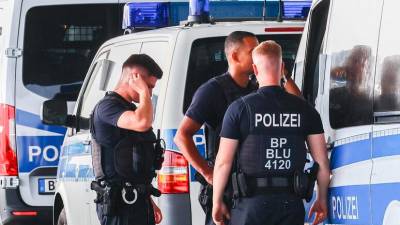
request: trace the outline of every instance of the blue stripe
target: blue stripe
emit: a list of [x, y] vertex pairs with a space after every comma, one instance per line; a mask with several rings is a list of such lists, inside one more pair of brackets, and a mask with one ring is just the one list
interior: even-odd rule
[[340, 224], [370, 224], [370, 199], [369, 201], [370, 192], [369, 185], [359, 185], [355, 186], [349, 186], [329, 188], [329, 193], [328, 204], [329, 210], [329, 223]]
[[372, 157], [375, 158], [389, 156], [400, 155], [400, 147], [399, 149], [400, 143], [400, 135], [389, 135], [391, 136], [387, 136], [377, 137], [373, 139], [373, 148]]
[[43, 130], [52, 132], [64, 135], [66, 131], [66, 128], [61, 126], [52, 126], [43, 124], [39, 116], [35, 114], [21, 110], [17, 109], [16, 112], [16, 122], [17, 124], [30, 127]]
[[[197, 149], [198, 150], [200, 155], [204, 158], [205, 157], [206, 147], [205, 142], [204, 129], [200, 129], [194, 136], [193, 138]], [[164, 139], [166, 143], [166, 149], [170, 150], [179, 151], [178, 147], [176, 145], [173, 140], [176, 134], [177, 130], [178, 129], [165, 129], [164, 132]], [[196, 171], [191, 165], [190, 168], [190, 179], [191, 181], [195, 181], [195, 177]]]
[[368, 140], [363, 140], [354, 142], [347, 144], [341, 145], [333, 149], [330, 160], [330, 165], [331, 169], [335, 169], [344, 166], [354, 163], [362, 161], [371, 159], [371, 143], [370, 139], [366, 139]]

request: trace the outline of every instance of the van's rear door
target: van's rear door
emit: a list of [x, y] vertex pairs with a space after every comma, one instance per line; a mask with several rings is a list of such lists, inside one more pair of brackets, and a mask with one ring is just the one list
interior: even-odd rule
[[85, 75], [92, 59], [101, 43], [110, 38], [123, 33], [120, 27], [121, 23], [122, 6], [118, 5], [116, 0], [81, 1], [25, 0], [22, 5], [21, 20], [19, 29], [18, 48], [23, 49], [23, 55], [17, 59], [16, 75], [16, 94], [15, 92], [17, 151], [21, 198], [26, 204], [36, 206], [47, 206], [52, 205], [56, 172], [60, 153], [60, 147], [64, 138], [65, 128], [61, 127], [43, 125], [40, 119], [40, 107], [43, 101], [49, 99], [64, 99], [72, 104], [76, 99]]

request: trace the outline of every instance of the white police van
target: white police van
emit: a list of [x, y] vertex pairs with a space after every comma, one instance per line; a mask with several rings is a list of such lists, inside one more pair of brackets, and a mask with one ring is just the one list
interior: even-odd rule
[[[104, 96], [106, 91], [113, 90], [120, 76], [122, 64], [130, 54], [143, 53], [150, 55], [163, 69], [164, 74], [153, 91], [152, 101], [155, 109], [153, 128], [160, 129], [162, 138], [166, 140], [166, 147], [165, 160], [157, 178], [157, 185], [163, 194], [157, 201], [164, 215], [162, 224], [175, 225], [199, 225], [204, 223], [204, 214], [198, 202], [197, 198], [200, 186], [194, 179], [195, 171], [190, 166], [174, 143], [173, 138], [196, 89], [203, 83], [214, 76], [221, 74], [227, 70], [227, 64], [224, 52], [224, 41], [226, 36], [233, 31], [244, 30], [255, 33], [260, 41], [268, 39], [274, 39], [283, 46], [285, 61], [294, 61], [304, 24], [304, 21], [286, 21], [282, 22], [266, 21], [250, 21], [246, 22], [224, 22], [184, 25], [125, 35], [110, 40], [103, 44], [96, 55], [89, 69], [81, 91], [73, 114], [67, 116], [65, 102], [59, 101], [50, 101], [43, 105], [44, 119], [48, 123], [57, 123], [69, 126], [62, 148], [58, 170], [56, 193], [54, 208], [54, 217], [61, 225], [66, 223], [78, 225], [99, 224], [95, 209], [94, 199], [96, 194], [90, 189], [90, 182], [94, 179], [91, 155], [88, 119], [96, 103]], [[204, 156], [206, 143], [203, 129], [201, 129], [194, 138], [198, 150]], [[297, 10], [304, 13], [303, 5], [297, 6]]]
[[330, 166], [332, 170], [332, 178], [329, 190], [329, 217], [325, 224], [355, 224], [396, 225], [400, 224], [400, 87], [400, 32], [398, 28], [398, 12], [400, 1], [396, 0], [318, 0], [313, 3], [297, 56], [295, 70], [297, 84], [302, 86], [304, 95], [309, 102], [315, 105], [322, 117], [330, 152]]
[[60, 150], [66, 129], [59, 126], [47, 126], [42, 123], [39, 116], [40, 106], [44, 100], [55, 98], [72, 102], [76, 99], [88, 67], [101, 43], [110, 38], [122, 34], [120, 28], [123, 4], [116, 0], [0, 0], [0, 224], [50, 224], [52, 220], [52, 208], [56, 174]]

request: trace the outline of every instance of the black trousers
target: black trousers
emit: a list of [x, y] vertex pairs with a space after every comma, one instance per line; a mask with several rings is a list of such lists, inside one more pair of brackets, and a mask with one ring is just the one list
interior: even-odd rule
[[99, 202], [96, 207], [98, 217], [101, 225], [155, 225], [153, 208], [149, 198], [143, 198], [139, 197], [137, 201], [132, 205], [128, 205], [122, 202], [117, 210], [116, 215], [112, 216], [107, 216], [103, 215], [103, 205]]
[[270, 195], [257, 195], [247, 198], [241, 198], [236, 201], [235, 208], [231, 209], [231, 216], [230, 225], [304, 225], [305, 211], [302, 199], [299, 198], [293, 195], [283, 194], [272, 194]]

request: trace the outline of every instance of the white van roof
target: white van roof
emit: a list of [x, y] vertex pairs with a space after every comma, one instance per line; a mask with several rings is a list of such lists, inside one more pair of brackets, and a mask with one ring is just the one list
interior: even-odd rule
[[[195, 24], [192, 26], [186, 26], [182, 25], [157, 29], [153, 30], [139, 32], [120, 36], [109, 40], [103, 44], [101, 48], [110, 45], [121, 42], [128, 41], [134, 39], [148, 38], [157, 37], [167, 37], [171, 38], [175, 37], [181, 31], [190, 32], [191, 35], [196, 36], [203, 37], [204, 35], [213, 36], [217, 36], [221, 33], [229, 33], [238, 30], [254, 31], [260, 28], [260, 26], [265, 26], [265, 28], [295, 28], [304, 27], [305, 23], [304, 21], [285, 21], [281, 22], [273, 21], [243, 21], [239, 22], [217, 22], [214, 24], [207, 23], [205, 24]], [[302, 30], [297, 31], [281, 29], [273, 32], [273, 34], [297, 33], [301, 35]], [[262, 32], [269, 33], [265, 29], [264, 31], [260, 30], [257, 34]]]

